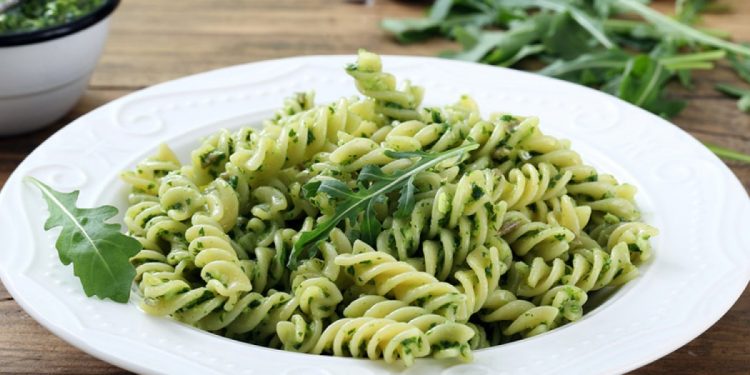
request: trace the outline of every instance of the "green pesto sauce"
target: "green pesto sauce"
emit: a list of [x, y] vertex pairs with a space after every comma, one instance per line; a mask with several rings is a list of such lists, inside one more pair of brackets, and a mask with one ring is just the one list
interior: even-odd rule
[[73, 21], [86, 15], [99, 8], [104, 2], [104, 0], [22, 0], [19, 4], [7, 10], [0, 15], [0, 34], [6, 34], [37, 30], [57, 26]]

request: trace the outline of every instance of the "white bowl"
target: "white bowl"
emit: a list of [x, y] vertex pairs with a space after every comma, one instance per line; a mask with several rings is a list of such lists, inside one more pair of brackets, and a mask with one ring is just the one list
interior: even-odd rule
[[22, 33], [0, 35], [0, 137], [32, 131], [50, 124], [65, 115], [76, 103], [85, 89], [90, 76], [98, 60], [108, 33], [109, 17], [118, 4], [120, 0], [108, 0], [100, 8], [89, 14], [72, 22], [50, 28]]

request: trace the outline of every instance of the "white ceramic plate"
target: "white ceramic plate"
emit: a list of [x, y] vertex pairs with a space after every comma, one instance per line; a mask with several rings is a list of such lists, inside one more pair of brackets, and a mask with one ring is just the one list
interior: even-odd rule
[[[580, 86], [517, 71], [431, 58], [384, 57], [385, 69], [426, 88], [425, 105], [440, 105], [454, 102], [462, 92], [474, 96], [485, 114], [496, 110], [540, 117], [543, 132], [570, 139], [587, 162], [639, 187], [638, 201], [647, 221], [662, 231], [654, 240], [655, 255], [640, 276], [578, 322], [534, 338], [475, 352], [475, 362], [466, 364], [423, 359], [403, 374], [477, 374], [550, 373], [602, 374], [628, 371], [668, 354], [706, 330], [730, 308], [750, 280], [750, 201], [742, 186], [726, 166], [690, 136], [664, 120], [610, 96]], [[86, 207], [115, 203], [123, 213], [125, 189], [117, 174], [152, 153], [162, 141], [174, 146], [184, 161], [200, 137], [223, 127], [236, 128], [244, 124], [257, 124], [280, 106], [283, 98], [297, 91], [316, 89], [319, 104], [355, 93], [352, 80], [342, 69], [354, 56], [324, 56], [276, 60], [228, 68], [173, 81], [132, 94], [101, 107], [59, 131], [38, 148], [15, 171], [0, 194], [0, 235], [4, 245], [0, 255], [0, 275], [8, 290], [31, 316], [57, 335], [90, 354], [127, 369], [144, 373], [322, 374], [363, 375], [388, 373], [397, 369], [380, 362], [289, 353], [228, 340], [166, 319], [147, 316], [133, 304], [121, 304], [85, 297], [70, 268], [60, 264], [53, 246], [56, 233], [45, 233], [42, 226], [47, 214], [39, 192], [21, 182], [29, 174], [62, 190], [81, 189], [79, 205]]]

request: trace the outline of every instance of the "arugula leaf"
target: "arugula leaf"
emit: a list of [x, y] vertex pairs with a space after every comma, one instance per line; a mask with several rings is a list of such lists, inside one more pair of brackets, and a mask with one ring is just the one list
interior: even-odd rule
[[362, 241], [372, 245], [376, 244], [376, 239], [382, 228], [382, 224], [376, 216], [375, 205], [385, 203], [386, 199], [386, 195], [379, 195], [381, 196], [376, 196], [372, 199], [368, 201], [360, 225], [360, 234]]
[[573, 59], [598, 47], [592, 43], [589, 33], [576, 22], [568, 11], [557, 14], [552, 20], [549, 29], [542, 39], [542, 43], [546, 48], [549, 53], [559, 56], [563, 59]]
[[599, 43], [604, 47], [608, 49], [614, 48], [615, 44], [608, 38], [603, 30], [603, 26], [601, 22], [591, 17], [584, 11], [571, 5], [567, 6], [564, 10], [569, 13], [574, 21], [575, 21], [584, 29]]
[[[728, 96], [738, 98], [737, 105], [738, 109], [746, 113], [750, 113], [750, 89], [745, 89], [732, 85], [721, 83], [715, 86], [716, 90]], [[728, 58], [732, 67], [737, 75], [750, 84], [750, 59], [741, 59], [731, 53]]]
[[398, 206], [397, 210], [395, 214], [396, 217], [408, 217], [411, 213], [414, 208], [416, 202], [414, 197], [415, 191], [414, 178], [413, 174], [407, 181], [404, 185], [401, 190], [398, 202]]
[[531, 56], [537, 55], [545, 51], [545, 47], [540, 44], [531, 44], [523, 46], [514, 56], [504, 58], [504, 61], [500, 62], [496, 58], [494, 53], [486, 57], [485, 62], [492, 64], [496, 64], [504, 67], [508, 67], [514, 65], [524, 59]]
[[659, 29], [670, 35], [689, 41], [722, 49], [746, 56], [750, 56], [750, 48], [745, 46], [727, 41], [706, 33], [666, 16], [659, 12], [636, 0], [613, 0], [619, 5], [634, 12]]
[[143, 248], [137, 240], [120, 232], [120, 225], [105, 222], [117, 214], [117, 209], [112, 206], [104, 206], [93, 208], [77, 208], [76, 203], [79, 192], [60, 193], [35, 178], [27, 177], [26, 181], [37, 187], [42, 193], [48, 207], [50, 216], [45, 223], [45, 231], [57, 227], [63, 227], [55, 244], [61, 262], [65, 265], [73, 263], [74, 273], [79, 279], [87, 296], [95, 295], [100, 298], [108, 298], [114, 301], [124, 303], [128, 301], [132, 282], [136, 274], [135, 269], [128, 260]]
[[[463, 8], [485, 11], [487, 10], [487, 6], [480, 2], [467, 1], [463, 4], [457, 4], [452, 0], [437, 0], [429, 11], [427, 17], [396, 20], [397, 19], [384, 19], [381, 23], [381, 27], [396, 36], [397, 40], [402, 43], [410, 43], [426, 39], [441, 32], [450, 32], [453, 26], [472, 24], [470, 25], [483, 26], [489, 24], [493, 21], [494, 16], [485, 13], [475, 14], [465, 14], [462, 12]], [[459, 9], [456, 15], [450, 13], [457, 8]]]
[[739, 99], [737, 105], [738, 109], [746, 113], [750, 113], [750, 89], [744, 89], [736, 86], [725, 84], [720, 83], [715, 86], [716, 90], [729, 96], [734, 97]]
[[579, 2], [567, 0], [560, 1], [546, 0], [505, 0], [498, 5], [507, 8], [513, 7], [524, 8], [537, 8], [549, 10], [558, 13], [569, 13], [573, 20], [577, 23], [590, 34], [592, 38], [606, 48], [614, 48], [614, 44], [603, 31], [603, 25], [597, 20], [589, 15], [589, 11], [577, 6], [581, 4]]
[[670, 117], [681, 111], [684, 107], [686, 103], [682, 101], [669, 100], [663, 97], [663, 92], [661, 88], [671, 76], [670, 72], [665, 69], [663, 65], [656, 60], [646, 55], [641, 55], [634, 58], [629, 61], [621, 78], [616, 92], [619, 97], [632, 103], [664, 117]]
[[740, 153], [736, 151], [726, 148], [719, 146], [713, 145], [708, 143], [704, 143], [705, 146], [719, 157], [731, 160], [740, 161], [747, 163], [750, 163], [750, 155]]
[[[474, 25], [461, 25], [454, 27], [451, 31], [451, 37], [457, 41], [462, 46], [464, 50], [472, 49], [478, 42], [480, 37], [483, 32], [480, 28]], [[456, 53], [450, 51], [446, 52], [452, 55]]]
[[729, 54], [728, 59], [732, 67], [739, 76], [747, 82], [750, 83], [750, 59], [742, 59], [738, 58], [735, 54]]
[[538, 38], [539, 31], [533, 26], [529, 25], [525, 25], [510, 30], [506, 32], [500, 31], [488, 32], [484, 32], [480, 34], [478, 39], [472, 48], [462, 52], [454, 54], [450, 57], [456, 59], [476, 62], [482, 60], [491, 50], [495, 54], [491, 59], [499, 64], [515, 56], [525, 45]]
[[[376, 166], [366, 166], [360, 173], [357, 191], [353, 191], [343, 182], [333, 179], [327, 179], [306, 184], [303, 188], [305, 197], [309, 198], [318, 193], [327, 194], [336, 200], [335, 213], [331, 218], [317, 226], [314, 230], [303, 232], [295, 243], [287, 264], [288, 268], [295, 269], [303, 257], [313, 257], [316, 251], [315, 245], [327, 238], [330, 232], [342, 221], [346, 219], [353, 223], [362, 212], [363, 217], [359, 227], [361, 239], [373, 245], [376, 238], [381, 229], [381, 225], [375, 214], [374, 205], [384, 203], [386, 194], [401, 189], [406, 185], [412, 184], [414, 176], [446, 160], [458, 157], [469, 151], [478, 148], [478, 144], [472, 143], [438, 153], [428, 153], [419, 151], [409, 152], [402, 152], [386, 151], [387, 156], [394, 159], [403, 158], [420, 158], [407, 168], [391, 174], [386, 174]], [[403, 204], [399, 203], [399, 207], [407, 209], [413, 197], [405, 199]]]
[[710, 0], [676, 0], [675, 5], [675, 10], [676, 18], [681, 22], [688, 24], [692, 24], [696, 22], [701, 12], [703, 12], [710, 4]]
[[576, 81], [582, 80], [584, 72], [595, 72], [598, 74], [603, 74], [613, 70], [624, 70], [630, 57], [630, 55], [620, 50], [614, 49], [584, 54], [574, 59], [566, 61], [562, 59], [556, 60], [537, 72], [540, 74]]

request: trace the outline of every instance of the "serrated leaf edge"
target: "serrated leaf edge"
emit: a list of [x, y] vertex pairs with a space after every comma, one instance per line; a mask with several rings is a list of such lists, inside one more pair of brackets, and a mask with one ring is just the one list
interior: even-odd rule
[[[82, 232], [86, 239], [92, 246], [95, 251], [96, 255], [106, 267], [106, 271], [116, 279], [114, 272], [111, 269], [105, 259], [101, 254], [101, 250], [89, 235], [87, 231], [69, 210], [52, 193], [50, 187], [33, 177], [28, 176], [24, 178], [24, 180], [33, 184], [42, 192], [43, 196], [53, 202], [56, 207], [60, 208], [67, 218], [73, 222], [80, 232]], [[63, 264], [67, 265], [73, 262], [72, 257], [69, 262]], [[57, 225], [51, 228], [58, 227], [61, 225]], [[61, 250], [56, 247], [59, 253]]]

